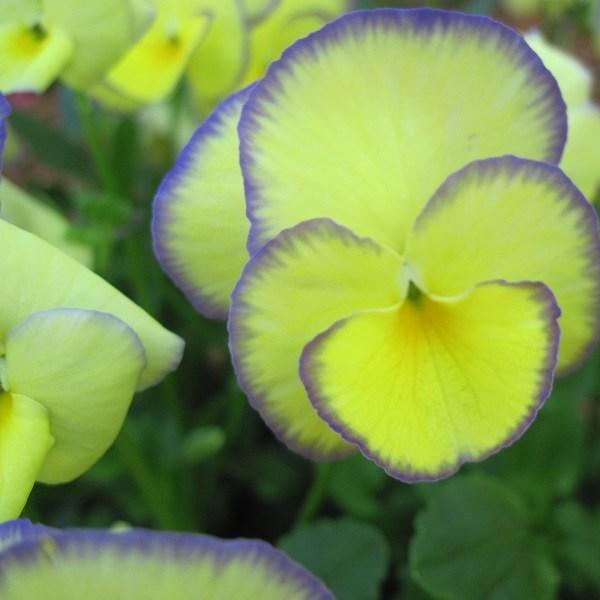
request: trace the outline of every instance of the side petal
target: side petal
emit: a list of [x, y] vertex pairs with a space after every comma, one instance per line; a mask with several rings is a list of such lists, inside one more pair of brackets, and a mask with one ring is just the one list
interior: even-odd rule
[[435, 190], [450, 173], [475, 159], [509, 153], [556, 163], [560, 158], [566, 135], [565, 107], [554, 79], [519, 34], [485, 17], [428, 9], [378, 9], [347, 14], [290, 47], [268, 71], [244, 107], [240, 123], [241, 163], [247, 193], [248, 213], [252, 223], [249, 246], [252, 254], [284, 228], [313, 217], [328, 217], [362, 235], [366, 235], [401, 252], [415, 218]]
[[512, 281], [541, 281], [551, 289], [561, 309], [561, 343], [558, 367], [562, 373], [571, 369], [590, 352], [598, 336], [600, 325], [600, 241], [596, 216], [592, 207], [559, 169], [550, 165], [509, 157], [474, 162], [450, 177], [435, 194], [417, 220], [408, 248], [408, 259], [416, 273], [417, 285], [433, 295], [454, 296], [485, 280], [504, 279]]
[[302, 349], [313, 337], [337, 320], [362, 309], [389, 306], [398, 302], [401, 294], [400, 287], [401, 259], [398, 255], [327, 220], [313, 220], [283, 232], [248, 263], [233, 294], [229, 322], [230, 346], [237, 377], [253, 406], [280, 439], [292, 449], [312, 458], [336, 458], [350, 452], [350, 448], [317, 415], [310, 405], [298, 374], [298, 365]]
[[27, 535], [25, 540], [10, 547], [0, 554], [0, 594], [4, 600], [43, 597], [55, 597], [64, 600], [78, 600], [82, 598], [204, 598], [212, 600], [282, 600], [334, 600], [333, 595], [320, 580], [282, 553], [264, 542], [256, 540], [222, 540], [205, 535], [165, 533], [136, 529], [117, 533], [89, 530], [67, 530], [63, 532], [40, 529], [36, 540]]
[[42, 525], [35, 525], [26, 519], [15, 519], [13, 520], [0, 523], [0, 552], [13, 545], [28, 539], [36, 539], [49, 532], [56, 531]]
[[214, 104], [240, 87], [241, 82], [247, 59], [248, 49], [248, 33], [240, 0], [208, 0], [207, 4], [213, 9], [213, 17], [208, 34], [191, 58], [187, 72], [188, 80], [196, 100], [202, 111], [213, 108]]
[[557, 322], [559, 312], [551, 294], [542, 284], [483, 284], [458, 301], [438, 302], [423, 295], [419, 301], [408, 301], [398, 308], [365, 312], [335, 324], [326, 332], [316, 337], [304, 350], [301, 363], [301, 375], [312, 403], [320, 415], [347, 440], [358, 445], [364, 454], [385, 468], [390, 475], [404, 481], [433, 480], [449, 476], [464, 462], [481, 460], [515, 441], [528, 427], [551, 390], [559, 333]]
[[561, 163], [561, 167], [590, 201], [594, 201], [599, 191], [600, 185], [600, 152], [598, 152], [598, 146], [600, 142], [600, 108], [590, 103], [569, 109], [568, 113], [569, 129], [569, 137]]
[[119, 94], [141, 103], [155, 102], [164, 98], [173, 91], [185, 70], [192, 55], [209, 29], [210, 17], [203, 15], [181, 21], [176, 32], [169, 34], [170, 21], [167, 17], [157, 19], [148, 31], [111, 70], [106, 78], [105, 85]]
[[[50, 429], [48, 412], [41, 404], [25, 396], [0, 392], [0, 522], [18, 517], [24, 507], [42, 466], [54, 442]], [[0, 539], [0, 547], [5, 543]]]
[[0, 90], [6, 93], [19, 92], [44, 92], [61, 74], [72, 57], [74, 50], [74, 41], [62, 30], [57, 28], [38, 33], [30, 27], [20, 24], [0, 25]]
[[138, 386], [139, 391], [159, 382], [169, 372], [175, 369], [180, 363], [184, 344], [180, 338], [163, 327], [142, 309], [98, 276], [74, 260], [39, 238], [0, 219], [0, 280], [2, 284], [0, 319], [0, 339], [4, 338], [7, 332], [34, 312], [53, 308], [68, 307], [95, 310], [108, 313], [125, 322], [140, 337], [147, 356], [147, 365]]
[[9, 332], [6, 339], [6, 368], [9, 392], [32, 398], [47, 411], [51, 433], [55, 441], [36, 478], [47, 483], [58, 483], [71, 480], [83, 473], [107, 451], [119, 432], [145, 365], [145, 354], [138, 336], [124, 323], [107, 314], [79, 309], [56, 309], [35, 313]]
[[224, 101], [199, 128], [178, 158], [174, 167], [165, 177], [154, 199], [152, 229], [155, 253], [163, 269], [200, 312], [211, 318], [226, 318], [232, 291], [248, 258], [246, 247], [249, 224], [245, 214], [244, 192], [238, 155], [237, 123], [243, 105], [250, 90], [244, 90]]

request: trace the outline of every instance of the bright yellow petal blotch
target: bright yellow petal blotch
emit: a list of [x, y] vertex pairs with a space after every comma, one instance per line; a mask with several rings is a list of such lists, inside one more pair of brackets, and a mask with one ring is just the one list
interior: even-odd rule
[[192, 54], [208, 30], [210, 19], [207, 15], [199, 15], [182, 20], [169, 16], [156, 19], [152, 26], [142, 38], [120, 61], [108, 74], [105, 83], [109, 88], [122, 95], [140, 103], [159, 101], [173, 91], [187, 65]]
[[356, 443], [365, 454], [384, 467], [390, 474], [405, 481], [435, 479], [449, 475], [464, 461], [480, 460], [516, 440], [530, 424], [551, 389], [559, 332], [556, 320], [559, 312], [552, 296], [543, 285], [492, 283], [478, 287], [458, 301], [439, 302], [422, 295], [395, 308], [358, 314], [336, 324], [308, 345], [303, 354], [301, 372], [312, 402], [321, 416], [349, 441]]
[[[18, 394], [10, 394], [2, 390], [4, 385], [0, 384], [0, 522], [16, 517], [21, 513], [46, 457], [54, 442], [50, 429], [48, 412], [42, 405], [31, 399]], [[4, 368], [0, 363], [0, 369]]]

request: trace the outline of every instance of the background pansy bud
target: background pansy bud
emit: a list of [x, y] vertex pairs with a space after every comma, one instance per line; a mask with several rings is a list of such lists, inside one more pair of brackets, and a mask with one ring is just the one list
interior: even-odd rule
[[18, 91], [43, 91], [59, 78], [77, 89], [85, 89], [97, 81], [128, 47], [145, 26], [149, 12], [147, 4], [142, 0], [94, 0], [74, 3], [68, 0], [1, 0], [0, 5], [0, 91], [7, 93]]
[[[530, 424], [549, 393], [555, 369], [564, 374], [589, 353], [599, 331], [596, 303], [600, 289], [600, 248], [594, 211], [573, 184], [554, 166], [560, 159], [566, 136], [565, 106], [554, 78], [517, 33], [489, 19], [439, 11], [385, 9], [347, 15], [293, 45], [254, 88], [222, 104], [198, 132], [157, 194], [154, 225], [155, 247], [162, 264], [203, 313], [220, 316], [228, 309], [228, 292], [245, 259], [244, 238], [231, 242], [232, 233], [248, 231], [243, 199], [250, 222], [248, 245], [251, 257], [235, 289], [229, 316], [230, 345], [238, 378], [251, 401], [278, 436], [293, 449], [311, 457], [334, 458], [357, 448], [402, 480], [435, 479], [453, 472], [464, 460], [479, 460], [516, 440]], [[240, 163], [233, 156], [239, 138]], [[221, 169], [209, 168], [216, 158]]]
[[597, 148], [600, 143], [600, 109], [592, 100], [593, 77], [589, 69], [576, 59], [559, 48], [548, 43], [537, 30], [526, 34], [526, 40], [541, 58], [557, 80], [567, 107], [569, 134], [560, 165], [591, 202], [595, 199], [600, 183], [600, 153]]
[[0, 218], [5, 220], [40, 237], [86, 266], [91, 268], [93, 261], [93, 252], [89, 247], [83, 244], [69, 239], [70, 223], [61, 214], [39, 200], [31, 196], [4, 177], [0, 181]]
[[64, 600], [87, 598], [91, 600], [123, 597], [144, 600], [181, 599], [197, 597], [213, 600], [248, 599], [277, 600], [333, 600], [333, 595], [322, 582], [280, 551], [261, 541], [244, 539], [224, 540], [204, 535], [165, 533], [136, 529], [114, 532], [95, 530], [59, 530], [31, 524], [27, 521], [11, 521], [0, 526], [0, 595], [6, 600], [14, 600], [38, 596], [59, 597]]

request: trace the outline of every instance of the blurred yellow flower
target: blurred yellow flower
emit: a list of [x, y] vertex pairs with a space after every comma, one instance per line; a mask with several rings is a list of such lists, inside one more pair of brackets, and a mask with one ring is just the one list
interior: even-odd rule
[[0, 0], [0, 91], [7, 93], [22, 91], [44, 92], [54, 81], [60, 78], [74, 88], [85, 89], [100, 79], [143, 29], [150, 14], [146, 0], [87, 0], [83, 2], [74, 2], [67, 0]]

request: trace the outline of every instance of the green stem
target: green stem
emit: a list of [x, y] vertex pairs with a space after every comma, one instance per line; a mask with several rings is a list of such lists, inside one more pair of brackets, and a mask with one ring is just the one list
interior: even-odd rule
[[169, 498], [165, 496], [166, 489], [160, 483], [144, 458], [131, 434], [126, 424], [115, 442], [115, 447], [121, 458], [123, 463], [127, 468], [153, 517], [158, 527], [162, 529], [173, 530], [179, 529], [179, 522], [174, 513], [170, 508], [171, 503]]
[[107, 157], [107, 153], [103, 149], [101, 139], [97, 126], [97, 122], [94, 117], [94, 109], [88, 97], [81, 93], [75, 93], [75, 104], [80, 123], [88, 145], [96, 171], [97, 176], [105, 191], [109, 193], [116, 194], [118, 190], [118, 186]]
[[307, 523], [314, 517], [324, 500], [327, 492], [330, 479], [332, 473], [333, 463], [318, 463], [315, 469], [315, 476], [312, 484], [308, 492], [298, 513], [295, 524], [296, 527]]

